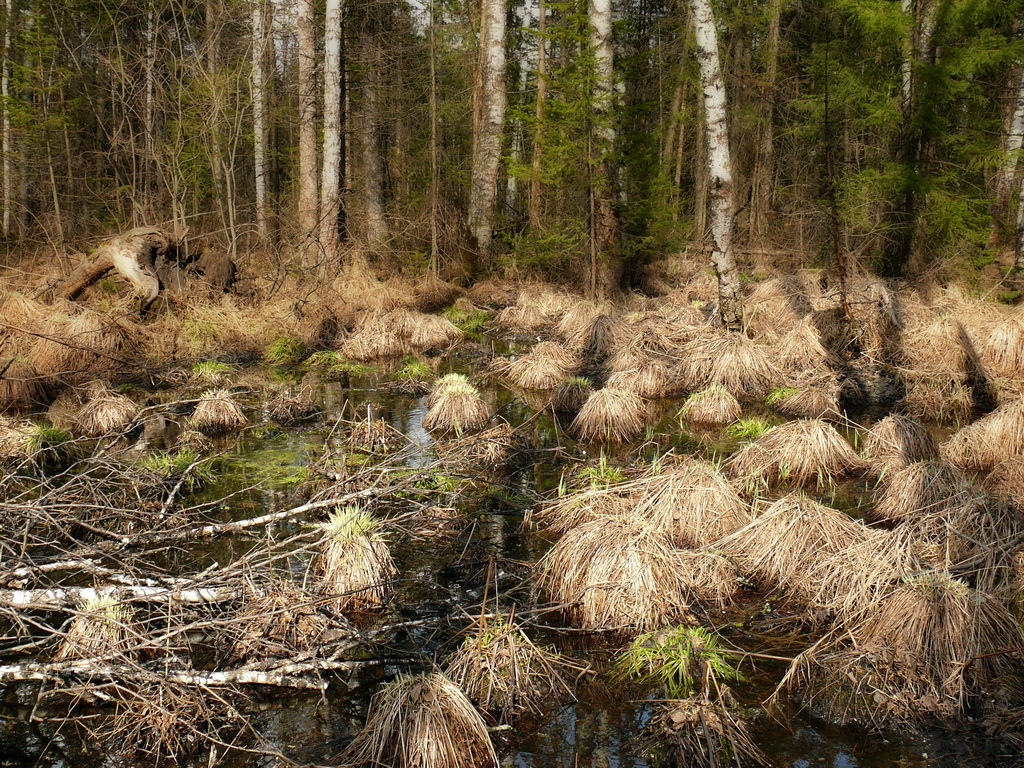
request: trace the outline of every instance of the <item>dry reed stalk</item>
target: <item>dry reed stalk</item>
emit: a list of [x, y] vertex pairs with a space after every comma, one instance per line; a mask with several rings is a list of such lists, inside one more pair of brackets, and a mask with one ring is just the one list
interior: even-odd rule
[[331, 605], [338, 611], [372, 611], [381, 608], [393, 594], [393, 583], [397, 570], [389, 550], [387, 537], [379, 520], [357, 506], [348, 506], [334, 511], [322, 528], [324, 532], [323, 548], [315, 564], [324, 591], [331, 596]]
[[712, 701], [703, 696], [694, 696], [656, 704], [644, 738], [651, 753], [661, 755], [667, 751], [669, 756], [668, 764], [696, 768], [716, 768], [754, 766], [772, 767], [775, 763], [757, 746], [740, 715], [731, 708], [734, 702]]
[[542, 390], [554, 389], [582, 367], [582, 361], [573, 353], [554, 342], [540, 342], [527, 354], [511, 362], [504, 372], [505, 377], [514, 384], [525, 389]]
[[476, 768], [487, 765], [497, 768], [498, 763], [485, 722], [459, 687], [445, 676], [437, 672], [419, 675], [402, 675], [384, 686], [372, 697], [366, 724], [341, 755], [341, 764], [371, 768]]
[[1024, 453], [1024, 398], [1002, 405], [992, 412], [955, 433], [942, 446], [942, 453], [949, 462], [960, 468], [987, 471], [1008, 458]]
[[965, 476], [949, 465], [936, 460], [915, 462], [903, 467], [891, 469], [884, 474], [875, 492], [875, 505], [869, 513], [872, 519], [896, 522], [937, 512], [956, 502], [957, 498], [967, 489], [969, 484]]
[[423, 420], [423, 427], [429, 431], [450, 432], [460, 435], [467, 431], [478, 429], [486, 424], [490, 417], [490, 410], [480, 395], [479, 391], [464, 378], [459, 379], [450, 374], [439, 379], [427, 401], [428, 411]]
[[861, 453], [871, 470], [879, 474], [918, 462], [937, 459], [939, 455], [939, 444], [925, 425], [914, 419], [900, 415], [889, 415], [877, 422], [868, 429], [864, 436]]
[[571, 376], [562, 383], [556, 391], [552, 403], [557, 410], [568, 411], [579, 411], [594, 392], [593, 386], [589, 379], [577, 376]]
[[967, 374], [956, 372], [926, 372], [903, 370], [902, 375], [905, 387], [905, 394], [901, 402], [902, 409], [907, 415], [929, 421], [945, 423], [962, 423], [969, 420], [974, 409], [974, 396]]
[[695, 458], [687, 458], [674, 463], [664, 470], [644, 477], [636, 484], [641, 493], [636, 502], [636, 514], [646, 521], [657, 531], [666, 535], [676, 547], [704, 547], [748, 524], [752, 518], [751, 509], [740, 497], [715, 466]]
[[500, 614], [475, 627], [445, 664], [445, 674], [478, 706], [505, 722], [524, 711], [541, 712], [542, 705], [553, 695], [564, 693], [570, 690], [558, 671], [567, 665], [555, 651], [536, 646], [511, 616]]
[[247, 420], [241, 408], [234, 399], [230, 391], [225, 389], [208, 390], [200, 396], [195, 409], [189, 420], [189, 424], [192, 428], [208, 434], [235, 430], [243, 428], [246, 424]]
[[688, 602], [694, 597], [691, 583], [685, 574], [679, 554], [671, 546], [667, 538], [651, 530], [647, 523], [631, 515], [595, 518], [567, 532], [536, 565], [537, 583], [577, 626], [585, 630], [626, 633], [650, 630], [683, 622], [688, 616]]
[[683, 350], [681, 367], [683, 378], [690, 383], [688, 389], [699, 390], [710, 384], [719, 384], [739, 399], [761, 399], [782, 380], [782, 374], [771, 360], [767, 348], [739, 333], [723, 332], [706, 338], [698, 338], [686, 344]]
[[86, 435], [92, 437], [123, 433], [139, 414], [138, 406], [130, 399], [111, 390], [104, 385], [91, 386], [86, 404], [79, 410], [76, 419], [79, 429]]
[[289, 657], [297, 653], [318, 647], [329, 624], [327, 618], [319, 613], [315, 605], [316, 597], [307, 593], [297, 585], [289, 581], [279, 581], [270, 586], [261, 596], [246, 603], [240, 610], [237, 617], [240, 622], [230, 655], [233, 660], [261, 660], [270, 657]]
[[738, 400], [723, 387], [717, 384], [713, 384], [690, 395], [678, 413], [678, 418], [682, 421], [687, 421], [702, 425], [721, 426], [734, 422], [742, 416], [742, 409]]
[[997, 376], [1020, 379], [1024, 374], [1024, 325], [1016, 318], [1008, 318], [1001, 321], [990, 330], [979, 352], [982, 361], [988, 371]]
[[796, 658], [779, 687], [803, 689], [803, 696], [842, 722], [861, 718], [880, 726], [885, 723], [917, 722], [937, 716], [949, 718], [958, 716], [995, 681], [1011, 679], [1019, 667], [1019, 650], [1024, 644], [1024, 632], [1009, 610], [995, 597], [975, 590], [944, 573], [928, 572], [908, 577], [858, 623], [847, 630], [826, 638]]
[[719, 541], [717, 545], [728, 555], [732, 556], [743, 572], [752, 576], [766, 587], [783, 589], [793, 598], [802, 603], [811, 603], [818, 585], [808, 577], [818, 565], [857, 544], [877, 539], [877, 532], [837, 510], [827, 507], [800, 493], [785, 496], [771, 504], [749, 524]]
[[798, 486], [814, 484], [818, 487], [825, 487], [862, 469], [863, 463], [859, 456], [833, 426], [821, 420], [802, 419], [774, 427], [753, 441], [745, 445], [729, 458], [725, 466], [728, 474], [742, 483], [750, 493], [760, 487], [771, 487], [783, 481]]
[[810, 317], [804, 317], [789, 331], [783, 336], [778, 346], [779, 364], [782, 369], [793, 372], [820, 372], [824, 369], [835, 369], [840, 363], [839, 358], [822, 343], [821, 334]]
[[625, 442], [633, 439], [642, 433], [646, 426], [647, 404], [643, 399], [633, 393], [607, 388], [596, 391], [588, 398], [572, 423], [571, 428], [584, 442], [594, 441]]
[[133, 614], [131, 607], [110, 596], [100, 596], [87, 601], [76, 614], [55, 656], [56, 661], [116, 656], [125, 655], [125, 644], [128, 638], [128, 630]]
[[1014, 505], [1020, 510], [1024, 512], [1024, 456], [1014, 456], [1003, 461], [996, 465], [984, 479], [982, 483], [983, 488], [991, 495], [996, 498]]

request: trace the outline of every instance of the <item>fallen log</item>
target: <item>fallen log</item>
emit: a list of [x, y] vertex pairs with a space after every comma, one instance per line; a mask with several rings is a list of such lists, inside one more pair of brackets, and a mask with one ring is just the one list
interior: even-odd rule
[[156, 273], [156, 260], [159, 255], [165, 254], [175, 241], [160, 229], [153, 227], [139, 227], [110, 238], [101, 243], [92, 254], [76, 268], [66, 282], [55, 292], [58, 298], [73, 300], [111, 270], [115, 270], [131, 282], [142, 298], [142, 309], [147, 308], [156, 298], [160, 289], [160, 281]]

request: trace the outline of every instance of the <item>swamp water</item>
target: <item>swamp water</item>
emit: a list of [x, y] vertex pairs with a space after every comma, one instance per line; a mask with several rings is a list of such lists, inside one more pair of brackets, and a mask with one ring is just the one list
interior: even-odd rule
[[[252, 688], [244, 712], [265, 742], [299, 764], [328, 764], [361, 728], [372, 692], [401, 671], [427, 669], [455, 649], [459, 634], [479, 615], [484, 598], [531, 620], [533, 640], [549, 644], [598, 674], [583, 673], [575, 686], [576, 700], [552, 701], [540, 715], [527, 715], [492, 732], [502, 765], [526, 768], [621, 768], [646, 766], [641, 736], [656, 692], [613, 679], [606, 672], [618, 646], [576, 631], [556, 632], [558, 615], [538, 613], [530, 590], [529, 567], [549, 548], [555, 537], [525, 528], [523, 514], [539, 497], [551, 497], [563, 475], [596, 449], [578, 447], [549, 413], [537, 413], [521, 397], [501, 387], [486, 386], [483, 396], [513, 426], [523, 425], [535, 445], [528, 461], [456, 510], [469, 523], [459, 536], [415, 536], [415, 518], [403, 518], [391, 541], [400, 575], [397, 594], [384, 615], [367, 620], [373, 623], [406, 623], [380, 649], [392, 661], [354, 673], [324, 673], [331, 684], [323, 694], [270, 687]], [[386, 376], [359, 376], [342, 383], [306, 378], [301, 385], [314, 393], [325, 419], [308, 426], [253, 430], [218, 442], [217, 480], [186, 503], [223, 499], [210, 516], [220, 520], [242, 519], [301, 504], [305, 466], [338, 440], [331, 427], [340, 419], [383, 418], [412, 442], [402, 461], [410, 468], [428, 466], [435, 444], [423, 427], [424, 397], [391, 393], [378, 385]], [[781, 765], [799, 767], [1014, 765], [1021, 761], [992, 744], [948, 732], [879, 735], [860, 728], [830, 726], [791, 706], [769, 711], [762, 706], [786, 668], [783, 661], [747, 658], [739, 666], [744, 679], [732, 689], [750, 717], [753, 741]], [[7, 685], [0, 714], [0, 766], [121, 766], [135, 763], [119, 754], [119, 743], [90, 742], [82, 728], [48, 719], [33, 693], [39, 684]], [[750, 594], [770, 603], [713, 619], [727, 644], [758, 654], [790, 658], [813, 641], [795, 620], [775, 612], [770, 596]], [[649, 434], [646, 446], [609, 453], [608, 463], [625, 465], [639, 456], [648, 460], [670, 449], [711, 456], [735, 449], [736, 441], [719, 432], [683, 434], [671, 416], [680, 403], [666, 404], [666, 419]], [[191, 543], [160, 554], [166, 569], [190, 574], [227, 562], [259, 546], [259, 537], [249, 534]], [[856, 515], [863, 488], [847, 482], [823, 500]], [[279, 758], [221, 750], [223, 766], [283, 765]], [[472, 355], [443, 359], [440, 369], [473, 372], [479, 367]], [[290, 567], [298, 579], [308, 577], [309, 553], [297, 555]], [[269, 528], [265, 534], [284, 538], [304, 527], [292, 522]], [[156, 446], [173, 440], [174, 427], [165, 434], [157, 430], [144, 438]], [[256, 395], [247, 400], [250, 423], [260, 423]], [[204, 764], [209, 753], [201, 751], [193, 764]], [[299, 390], [299, 371], [288, 386]]]

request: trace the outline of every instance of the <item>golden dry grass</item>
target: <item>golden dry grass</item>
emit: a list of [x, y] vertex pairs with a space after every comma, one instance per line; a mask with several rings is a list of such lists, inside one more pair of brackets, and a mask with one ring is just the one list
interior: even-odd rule
[[20, 357], [9, 358], [0, 357], [0, 410], [8, 408], [26, 408], [44, 403], [48, 398], [48, 390], [45, 377], [38, 374], [27, 359]]
[[686, 766], [690, 768], [723, 768], [727, 766], [763, 766], [767, 768], [776, 764], [757, 745], [746, 725], [735, 702], [725, 697], [715, 702], [703, 696], [695, 695], [684, 699], [676, 699], [658, 703], [654, 707], [644, 741], [648, 743], [652, 755], [669, 755], [669, 765]]
[[645, 521], [628, 515], [595, 518], [567, 532], [536, 565], [537, 583], [577, 627], [587, 630], [626, 633], [649, 630], [680, 623], [688, 617], [688, 604], [694, 595], [678, 554], [666, 537], [651, 530]]
[[582, 441], [627, 442], [639, 436], [645, 429], [648, 409], [647, 404], [642, 398], [632, 393], [605, 387], [596, 391], [588, 398], [572, 423], [571, 428]]
[[1024, 398], [1000, 406], [992, 412], [955, 433], [941, 447], [943, 456], [951, 463], [961, 468], [987, 471], [1008, 458], [1024, 453]]
[[740, 418], [742, 413], [740, 402], [721, 385], [713, 384], [690, 395], [678, 413], [678, 419], [698, 424], [716, 426], [722, 426], [733, 422]]
[[773, 390], [766, 402], [782, 414], [796, 418], [840, 420], [844, 417], [840, 403], [842, 392], [842, 386], [834, 372], [825, 372], [812, 372], [790, 378], [784, 388]]
[[760, 399], [783, 380], [782, 373], [773, 362], [768, 348], [738, 333], [722, 332], [697, 338], [685, 345], [681, 357], [681, 374], [689, 389], [698, 390], [712, 384], [719, 384], [739, 399]]
[[340, 760], [343, 765], [377, 768], [477, 768], [485, 766], [497, 768], [498, 763], [485, 722], [459, 687], [442, 674], [435, 672], [421, 675], [402, 675], [384, 686], [372, 697], [366, 723], [361, 731], [342, 753]]
[[397, 572], [381, 522], [357, 506], [348, 506], [334, 511], [322, 527], [324, 534], [322, 549], [315, 563], [315, 570], [320, 578], [321, 589], [330, 597], [331, 604], [337, 611], [372, 611], [380, 609], [394, 593], [393, 581]]
[[465, 339], [465, 333], [447, 319], [439, 316], [419, 313], [414, 317], [409, 337], [410, 346], [417, 350], [438, 349], [445, 349], [459, 343]]
[[1010, 378], [1021, 378], [1024, 374], [1024, 325], [1017, 318], [1011, 317], [1002, 320], [989, 330], [979, 351], [982, 362], [986, 370], [993, 375]]
[[78, 427], [84, 435], [94, 437], [123, 433], [132, 423], [138, 415], [140, 408], [129, 398], [115, 392], [104, 385], [90, 387], [87, 401], [79, 411], [76, 417]]
[[490, 410], [477, 389], [464, 378], [456, 374], [450, 374], [439, 379], [427, 400], [428, 410], [423, 421], [423, 427], [430, 431], [451, 432], [457, 435], [483, 427], [490, 418]]
[[609, 388], [632, 392], [645, 399], [652, 399], [661, 398], [673, 393], [677, 390], [676, 378], [667, 366], [660, 361], [650, 358], [638, 360], [634, 368], [613, 372], [608, 378], [606, 384]]
[[905, 387], [905, 394], [901, 402], [901, 408], [907, 415], [928, 421], [946, 423], [962, 423], [969, 420], [974, 410], [974, 394], [967, 374], [956, 372], [939, 372], [906, 370], [901, 373]]
[[582, 361], [574, 353], [554, 342], [539, 342], [529, 353], [514, 360], [504, 369], [503, 376], [516, 385], [525, 389], [548, 390], [556, 388], [582, 367]]
[[938, 458], [940, 445], [925, 425], [914, 419], [902, 415], [894, 414], [885, 417], [871, 426], [864, 435], [861, 454], [872, 470], [878, 473], [907, 466], [915, 462], [932, 460]]
[[67, 660], [97, 658], [106, 658], [124, 655], [133, 613], [129, 606], [110, 596], [100, 595], [85, 602], [75, 615], [56, 653], [56, 660]]
[[317, 598], [290, 581], [279, 581], [274, 583], [261, 595], [248, 601], [238, 612], [239, 625], [233, 641], [230, 655], [233, 659], [258, 661], [270, 657], [289, 657], [298, 652], [306, 651], [317, 647], [329, 625], [327, 618], [318, 611], [315, 603]]
[[753, 441], [745, 445], [729, 458], [725, 466], [728, 474], [741, 483], [751, 492], [783, 483], [789, 483], [798, 486], [815, 485], [822, 488], [863, 469], [863, 461], [852, 447], [833, 426], [821, 420], [802, 419], [774, 427]]
[[983, 480], [983, 487], [989, 494], [998, 499], [1014, 504], [1019, 510], [1024, 511], [1024, 456], [1015, 456], [998, 463]]
[[594, 392], [592, 383], [589, 379], [577, 376], [572, 376], [565, 380], [556, 391], [552, 403], [556, 409], [564, 411], [579, 411]]
[[223, 389], [208, 390], [201, 395], [193, 412], [188, 421], [189, 425], [198, 431], [211, 434], [241, 429], [246, 425], [247, 421], [243, 411], [229, 390]]
[[967, 479], [959, 471], [947, 464], [934, 460], [913, 462], [905, 466], [890, 469], [884, 474], [875, 490], [875, 505], [869, 513], [873, 519], [898, 522], [902, 520], [940, 511], [944, 507], [955, 502], [969, 487]]
[[804, 317], [789, 331], [783, 336], [777, 348], [779, 366], [789, 372], [805, 372], [820, 371], [838, 366], [840, 362], [837, 356], [824, 346], [818, 329], [809, 317]]
[[528, 511], [524, 523], [529, 526], [535, 526], [559, 533], [565, 533], [596, 519], [625, 515], [632, 513], [640, 496], [642, 485], [641, 480], [628, 483], [618, 483], [605, 487], [593, 487], [576, 492], [568, 493]]

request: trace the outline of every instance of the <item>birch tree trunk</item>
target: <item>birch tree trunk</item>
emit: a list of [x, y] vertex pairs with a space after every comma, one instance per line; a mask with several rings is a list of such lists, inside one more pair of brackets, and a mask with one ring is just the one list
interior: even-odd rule
[[719, 52], [715, 20], [709, 0], [690, 0], [703, 96], [711, 203], [711, 262], [717, 274], [719, 290], [719, 310], [722, 322], [728, 329], [739, 330], [742, 322], [739, 287], [739, 277], [732, 244], [734, 224], [733, 184], [727, 118], [727, 100]]
[[1005, 211], [1010, 202], [1014, 178], [1024, 137], [1024, 66], [1022, 66], [1014, 107], [1006, 135], [1003, 159], [997, 173], [995, 189], [995, 203], [993, 215], [993, 238], [997, 237], [999, 227]]
[[1014, 257], [1014, 272], [1019, 273], [1024, 272], [1024, 174], [1021, 174], [1018, 193]]
[[304, 266], [313, 268], [320, 259], [317, 246], [318, 224], [317, 147], [315, 61], [314, 0], [298, 0], [297, 41], [299, 108], [299, 167], [297, 215], [299, 228], [300, 248]]
[[258, 242], [265, 246], [268, 236], [266, 197], [266, 134], [264, 110], [265, 99], [264, 76], [264, 61], [266, 38], [263, 17], [263, 0], [252, 0], [251, 21], [252, 28], [251, 79], [253, 111], [255, 203], [255, 219]]
[[468, 224], [477, 255], [483, 260], [489, 259], [494, 225], [494, 213], [506, 103], [505, 77], [506, 59], [505, 55], [506, 9], [504, 0], [482, 0], [478, 69], [474, 99], [474, 132], [470, 196], [468, 210]]
[[621, 266], [618, 257], [619, 224], [615, 205], [617, 172], [613, 165], [616, 139], [613, 108], [615, 90], [611, 0], [589, 0], [588, 9], [591, 48], [595, 67], [592, 100], [594, 115], [593, 151], [597, 166], [591, 184], [592, 290], [596, 298], [605, 298], [618, 289]]
[[342, 35], [342, 0], [327, 0], [325, 17], [324, 94], [324, 127], [321, 192], [320, 244], [330, 259], [335, 259], [341, 238], [342, 205], [341, 194], [343, 152]]

